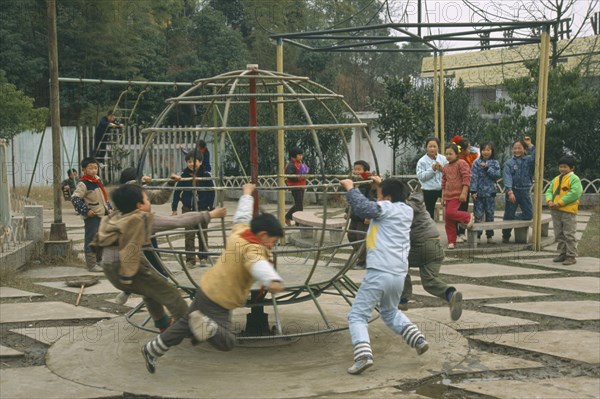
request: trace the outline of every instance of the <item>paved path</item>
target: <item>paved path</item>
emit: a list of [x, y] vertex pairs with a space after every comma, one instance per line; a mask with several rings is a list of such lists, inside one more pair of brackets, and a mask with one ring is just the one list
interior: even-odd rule
[[[488, 397], [533, 397], [600, 398], [600, 258], [579, 258], [576, 265], [567, 267], [551, 262], [552, 252], [513, 251], [510, 246], [500, 253], [481, 253], [470, 259], [449, 257], [442, 268], [443, 278], [465, 294], [465, 310], [459, 322], [451, 322], [446, 304], [426, 293], [418, 283], [418, 270], [410, 271], [416, 286], [406, 315], [419, 324], [431, 344], [431, 351], [419, 357], [377, 319], [370, 325], [376, 365], [361, 376], [350, 376], [345, 371], [353, 359], [347, 331], [290, 340], [241, 345], [229, 353], [218, 352], [205, 345], [194, 347], [185, 342], [160, 360], [157, 373], [151, 376], [145, 370], [138, 348], [153, 334], [132, 329], [121, 315], [129, 308], [113, 305], [114, 290], [105, 282], [86, 293], [83, 305], [76, 308], [71, 302], [75, 294], [59, 283], [67, 277], [87, 274], [81, 267], [41, 266], [23, 272], [19, 277], [35, 283], [26, 291], [3, 285], [0, 289], [0, 398], [98, 398], [155, 396], [168, 398], [231, 397], [291, 398], [300, 397], [341, 398], [384, 397], [436, 398], [481, 395]], [[320, 319], [313, 304], [307, 302], [282, 307], [287, 329], [311, 329]], [[332, 324], [344, 325], [348, 307], [339, 297], [322, 296], [319, 303], [332, 315]], [[81, 220], [64, 212], [70, 236], [79, 243], [82, 235]], [[234, 313], [236, 326], [243, 328], [247, 311], [243, 308]], [[364, 275], [363, 270], [350, 270], [347, 275], [358, 283]], [[584, 211], [577, 230], [584, 231], [588, 215]], [[169, 213], [169, 207], [164, 205], [154, 210]], [[127, 305], [134, 306], [141, 299], [133, 297]], [[341, 262], [349, 256], [341, 253]]]

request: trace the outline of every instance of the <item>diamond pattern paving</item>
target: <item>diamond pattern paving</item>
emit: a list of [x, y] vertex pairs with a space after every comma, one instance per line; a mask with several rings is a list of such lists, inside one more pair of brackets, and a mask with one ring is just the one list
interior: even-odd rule
[[520, 318], [503, 316], [490, 313], [486, 313], [468, 310], [464, 310], [460, 319], [455, 322], [451, 321], [448, 307], [441, 308], [422, 308], [410, 309], [405, 312], [407, 316], [418, 315], [421, 317], [445, 324], [456, 330], [482, 329], [500, 327], [538, 324], [537, 322]]
[[544, 301], [540, 302], [505, 303], [495, 304], [489, 304], [484, 306], [518, 311], [545, 315], [575, 320], [600, 320], [600, 302], [594, 301]]
[[471, 336], [472, 339], [508, 346], [551, 355], [563, 358], [571, 359], [592, 364], [596, 364], [600, 363], [600, 351], [597, 350], [600, 339], [600, 333], [584, 330], [555, 330], [551, 331], [522, 331], [503, 333], [493, 333]]
[[31, 297], [40, 297], [44, 295], [40, 294], [39, 294], [31, 292], [25, 291], [10, 287], [0, 287], [0, 298], [8, 298]]
[[540, 398], [549, 399], [554, 398], [558, 399], [573, 398], [581, 399], [594, 398], [598, 398], [600, 390], [600, 380], [595, 378], [585, 377], [577, 377], [575, 378], [565, 378], [543, 379], [540, 380], [530, 379], [524, 381], [520, 380], [484, 381], [469, 382], [453, 384], [451, 386], [491, 397], [514, 398]]
[[549, 288], [571, 291], [589, 293], [595, 294], [600, 293], [600, 278], [592, 277], [564, 277], [560, 278], [531, 279], [521, 280], [505, 280], [505, 282], [509, 282], [515, 284]]
[[554, 269], [573, 271], [594, 273], [596, 272], [600, 272], [600, 258], [585, 257], [581, 257], [577, 259], [577, 263], [573, 265], [566, 266], [552, 261], [552, 258], [546, 258], [530, 259], [520, 260], [520, 263], [527, 264], [542, 266]]
[[[547, 294], [510, 289], [487, 286], [468, 284], [457, 284], [453, 286], [458, 290], [462, 292], [465, 300], [484, 299], [489, 299], [507, 297], [521, 297], [540, 296], [549, 295]], [[424, 290], [421, 285], [413, 285], [413, 293], [416, 294], [426, 296], [432, 296]]]
[[480, 278], [501, 276], [522, 275], [529, 275], [555, 273], [557, 272], [510, 266], [488, 263], [473, 263], [471, 264], [463, 264], [445, 265], [441, 270], [442, 274], [454, 275], [468, 277]]
[[0, 322], [5, 323], [48, 320], [94, 319], [110, 318], [116, 316], [112, 314], [91, 309], [80, 306], [76, 307], [73, 305], [61, 302], [38, 302], [36, 303], [22, 303], [0, 304]]

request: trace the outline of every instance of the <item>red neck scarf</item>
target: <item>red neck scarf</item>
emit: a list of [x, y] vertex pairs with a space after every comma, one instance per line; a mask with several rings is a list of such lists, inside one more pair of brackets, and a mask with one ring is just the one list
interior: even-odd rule
[[369, 173], [368, 171], [366, 172], [361, 172], [360, 175], [363, 180], [368, 180], [370, 179], [372, 175], [370, 171]]
[[90, 181], [88, 182], [96, 183], [102, 192], [104, 199], [105, 203], [106, 201], [107, 203], [108, 199], [107, 193], [101, 181], [97, 176], [95, 177], [86, 174], [82, 174], [84, 175], [80, 177], [80, 180]]
[[240, 236], [247, 241], [254, 244], [262, 245], [262, 243], [256, 235], [249, 229], [248, 229], [243, 232], [242, 232]]

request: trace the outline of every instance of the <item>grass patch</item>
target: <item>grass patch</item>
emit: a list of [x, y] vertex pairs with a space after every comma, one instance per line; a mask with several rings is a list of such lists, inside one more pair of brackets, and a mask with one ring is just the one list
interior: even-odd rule
[[593, 257], [600, 258], [600, 247], [599, 243], [600, 231], [600, 206], [597, 206], [592, 209], [592, 214], [587, 224], [587, 226], [578, 245], [579, 256], [584, 257]]

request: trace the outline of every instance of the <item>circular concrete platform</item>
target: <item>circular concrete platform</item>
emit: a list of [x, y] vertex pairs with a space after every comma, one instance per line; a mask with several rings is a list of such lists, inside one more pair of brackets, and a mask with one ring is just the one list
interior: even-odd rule
[[[462, 335], [442, 324], [426, 319], [414, 319], [426, 336], [431, 349], [420, 357], [378, 319], [371, 323], [370, 332], [376, 365], [360, 376], [348, 375], [346, 369], [352, 364], [352, 349], [348, 331], [306, 337], [289, 341], [275, 340], [260, 341], [260, 345], [239, 344], [232, 352], [219, 352], [206, 343], [193, 347], [188, 339], [159, 359], [156, 374], [148, 374], [139, 347], [155, 335], [133, 328], [122, 316], [87, 327], [82, 331], [64, 336], [48, 349], [47, 366], [55, 374], [70, 381], [90, 386], [141, 395], [148, 395], [169, 398], [193, 398], [202, 397], [225, 398], [237, 397], [292, 398], [347, 393], [397, 385], [408, 380], [416, 380], [431, 376], [462, 361], [468, 353], [468, 342]], [[285, 307], [286, 319], [295, 321], [283, 326], [288, 329], [314, 330], [317, 322], [311, 304], [298, 304], [293, 306]], [[337, 298], [329, 298], [320, 305], [328, 307], [328, 313], [337, 315], [330, 323], [342, 326], [346, 324], [345, 318], [349, 308]], [[240, 309], [233, 313], [235, 326], [242, 326], [248, 309]]]

